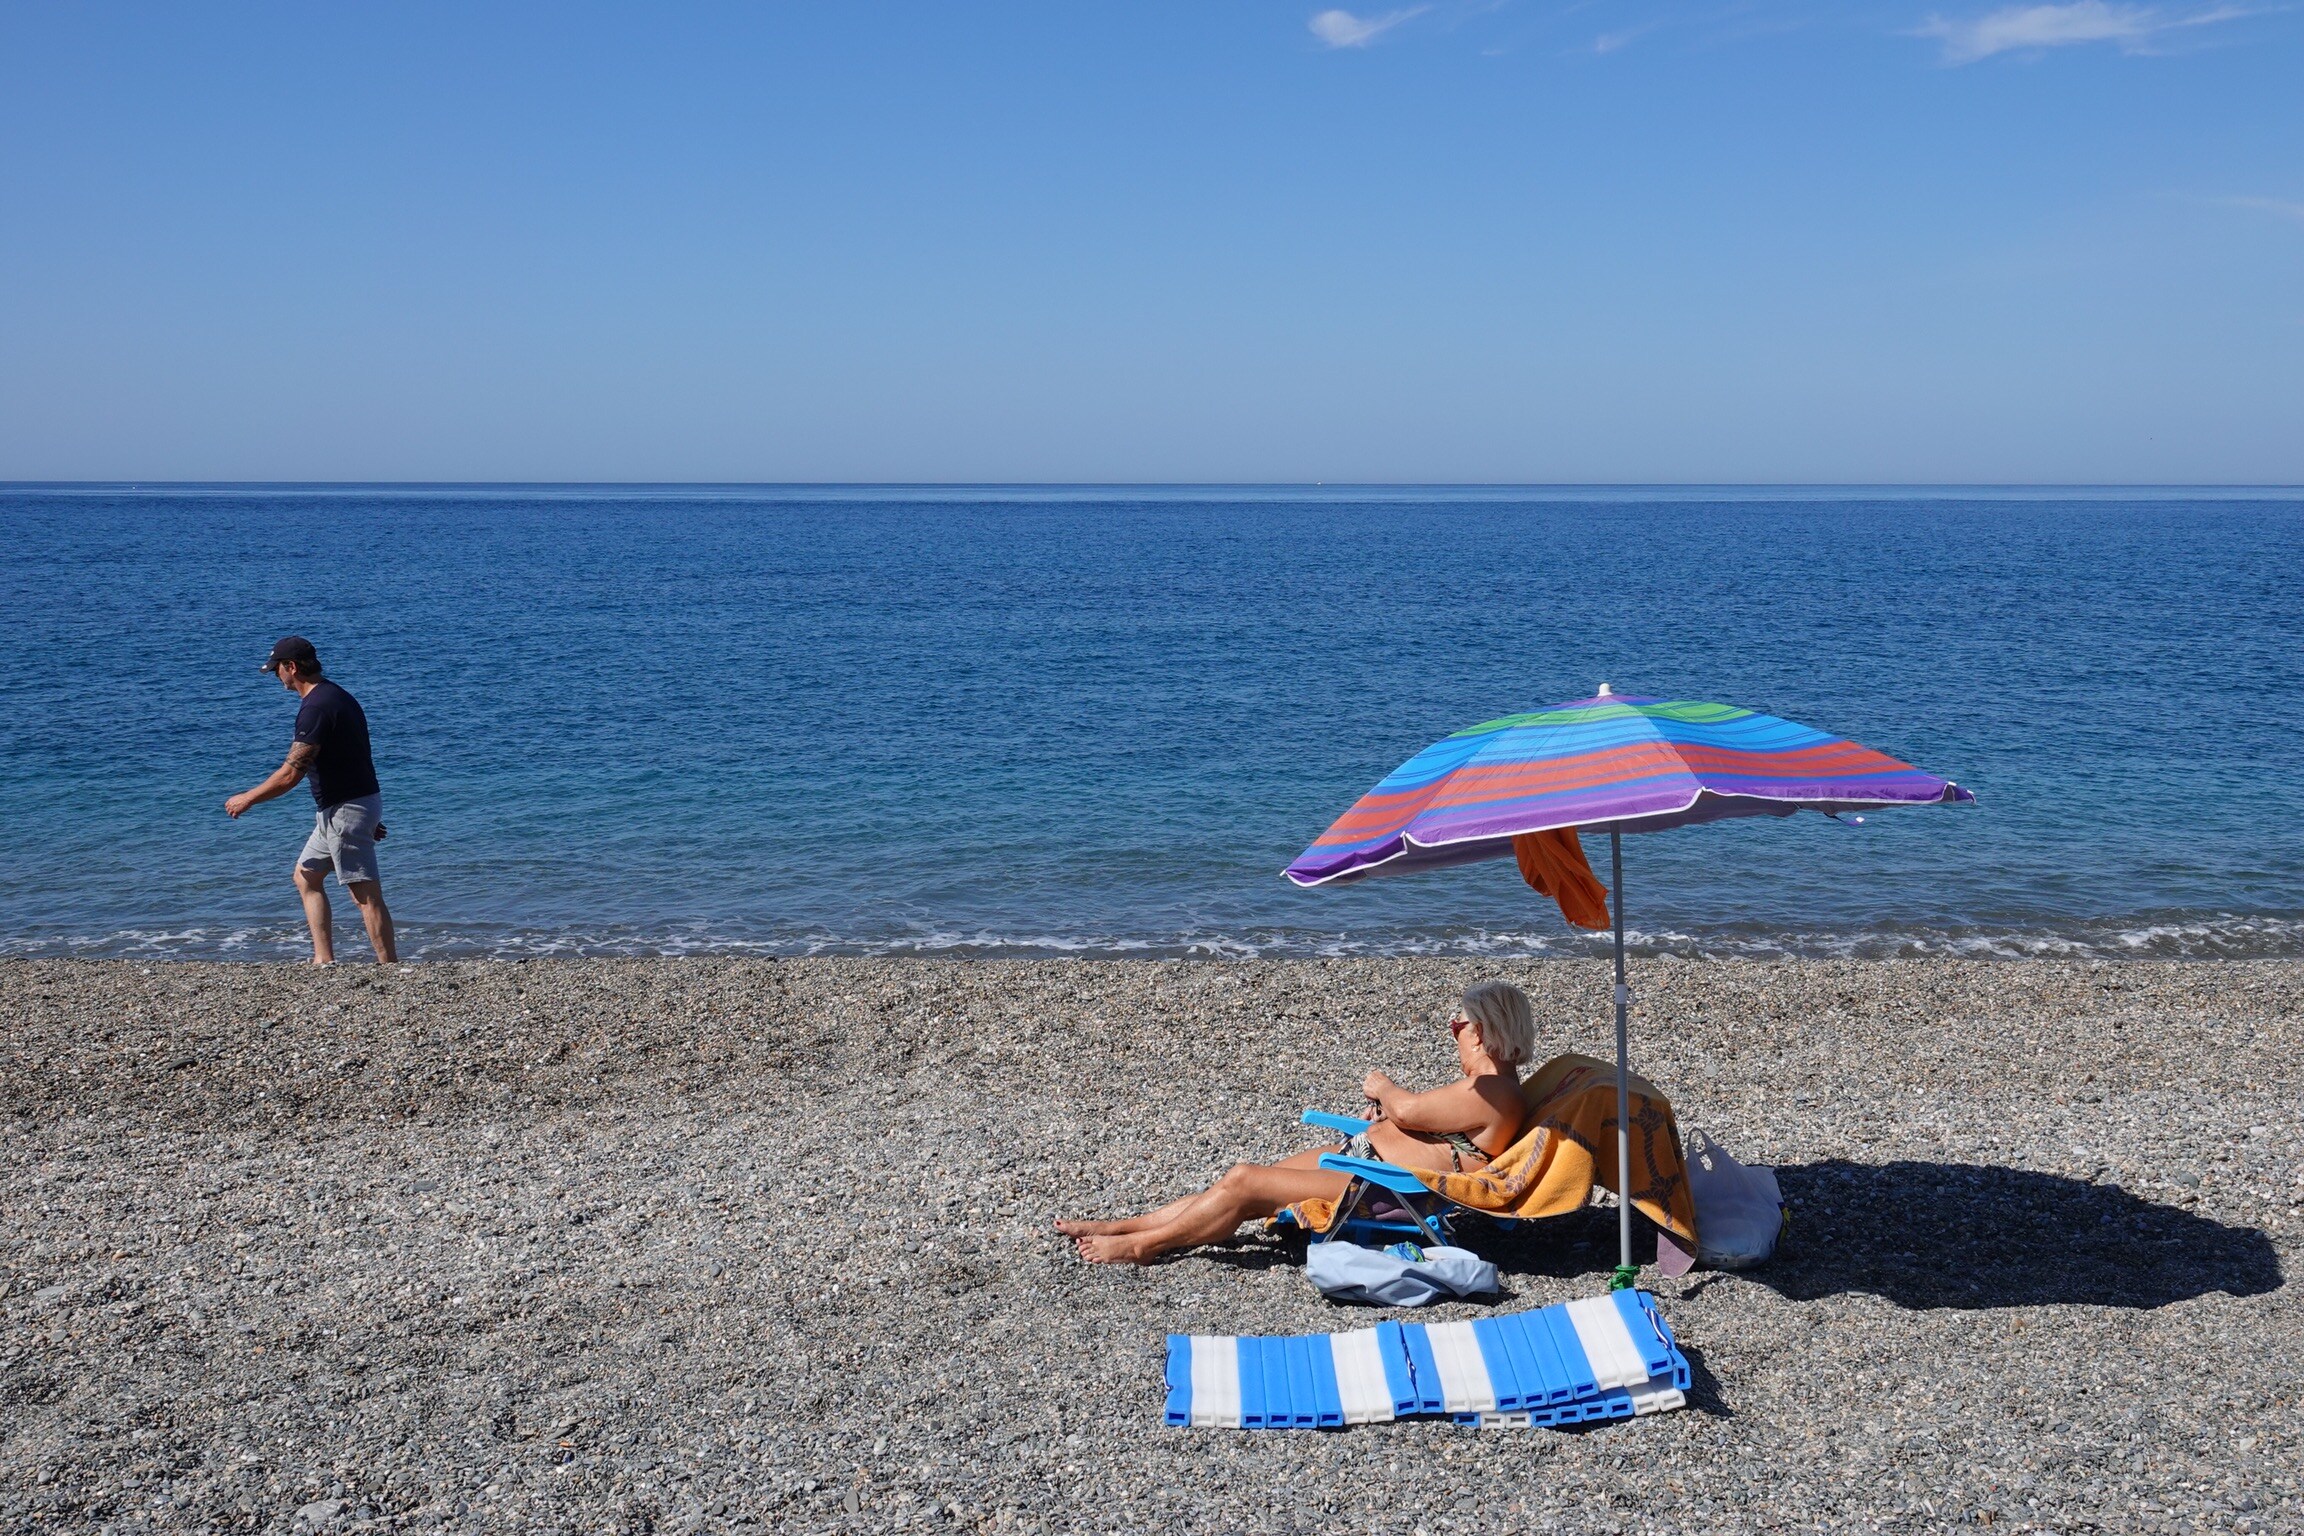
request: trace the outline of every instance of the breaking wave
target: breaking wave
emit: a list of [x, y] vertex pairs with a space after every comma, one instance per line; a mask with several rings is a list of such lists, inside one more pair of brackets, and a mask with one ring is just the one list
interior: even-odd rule
[[[1374, 928], [1350, 932], [1306, 927], [1253, 928], [1237, 933], [1188, 930], [1161, 933], [1009, 932], [922, 927], [848, 934], [819, 928], [775, 932], [706, 924], [618, 925], [541, 930], [509, 926], [408, 924], [400, 931], [403, 955], [412, 960], [718, 956], [866, 956], [942, 958], [1165, 958], [1226, 960], [1367, 957], [1564, 958], [1604, 954], [1609, 936], [1477, 928]], [[1806, 931], [1731, 925], [1707, 929], [1634, 929], [1627, 932], [1627, 951], [1639, 956], [1758, 960], [1810, 958], [2023, 960], [2027, 959], [2152, 960], [2304, 958], [2304, 914], [2151, 913], [2053, 924], [1977, 925]], [[282, 923], [0, 937], [0, 958], [94, 958], [142, 960], [292, 961], [308, 953], [301, 927]], [[339, 945], [355, 959], [365, 952], [357, 934], [343, 934]]]

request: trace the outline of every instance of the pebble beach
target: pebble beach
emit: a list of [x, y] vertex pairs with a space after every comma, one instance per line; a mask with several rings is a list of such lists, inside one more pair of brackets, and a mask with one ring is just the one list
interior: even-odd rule
[[[1167, 1429], [1160, 1418], [1166, 1334], [1331, 1331], [1382, 1315], [1322, 1302], [1287, 1244], [1257, 1233], [1142, 1270], [1085, 1267], [1047, 1228], [1053, 1216], [1122, 1212], [1315, 1143], [1301, 1108], [1350, 1109], [1371, 1066], [1423, 1087], [1452, 1072], [1443, 1021], [1464, 983], [1503, 974], [1535, 999], [1541, 1053], [1610, 1050], [1605, 967], [1592, 962], [691, 960], [450, 962], [388, 969], [48, 960], [0, 962], [0, 1531], [1183, 1531], [2304, 1530], [2304, 1310], [2291, 1283], [2304, 1245], [2304, 962], [1640, 961], [1634, 1063], [1672, 1096], [1681, 1122], [1776, 1170], [1794, 1214], [1778, 1257], [1760, 1270], [1649, 1281], [1696, 1370], [1685, 1411], [1584, 1429], [1478, 1432], [1422, 1422], [1289, 1434]], [[1613, 1260], [1615, 1213], [1598, 1206], [1491, 1242], [1515, 1309], [1594, 1293]]]

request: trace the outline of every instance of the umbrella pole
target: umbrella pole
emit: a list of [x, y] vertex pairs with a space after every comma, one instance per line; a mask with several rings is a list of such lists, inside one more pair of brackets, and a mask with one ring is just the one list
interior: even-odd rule
[[1614, 991], [1617, 1075], [1617, 1122], [1616, 1139], [1620, 1241], [1620, 1263], [1611, 1280], [1611, 1290], [1630, 1288], [1638, 1275], [1632, 1257], [1631, 1212], [1628, 1117], [1628, 1013], [1629, 991], [1626, 978], [1621, 832], [1611, 828], [1611, 893], [1613, 905], [1615, 987]]

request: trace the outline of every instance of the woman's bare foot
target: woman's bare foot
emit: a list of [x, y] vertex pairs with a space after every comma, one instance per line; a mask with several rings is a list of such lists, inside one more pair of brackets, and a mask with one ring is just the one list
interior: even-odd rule
[[1123, 1263], [1146, 1264], [1155, 1256], [1142, 1237], [1133, 1234], [1078, 1237], [1075, 1245], [1082, 1258], [1090, 1263]]
[[1055, 1231], [1071, 1237], [1100, 1236], [1126, 1230], [1129, 1224], [1127, 1220], [1115, 1221], [1100, 1221], [1059, 1219], [1054, 1222]]

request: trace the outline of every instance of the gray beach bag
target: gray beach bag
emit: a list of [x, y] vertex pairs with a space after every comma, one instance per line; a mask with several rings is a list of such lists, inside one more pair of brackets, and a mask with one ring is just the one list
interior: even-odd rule
[[1743, 1165], [1703, 1131], [1693, 1131], [1686, 1140], [1685, 1161], [1696, 1220], [1698, 1262], [1713, 1269], [1743, 1269], [1766, 1261], [1774, 1252], [1784, 1221], [1783, 1202], [1774, 1172], [1768, 1167]]
[[1497, 1267], [1465, 1249], [1442, 1246], [1423, 1247], [1418, 1261], [1391, 1250], [1372, 1249], [1340, 1240], [1311, 1243], [1306, 1256], [1306, 1275], [1316, 1289], [1331, 1300], [1413, 1308], [1438, 1299], [1493, 1293], [1499, 1289]]

